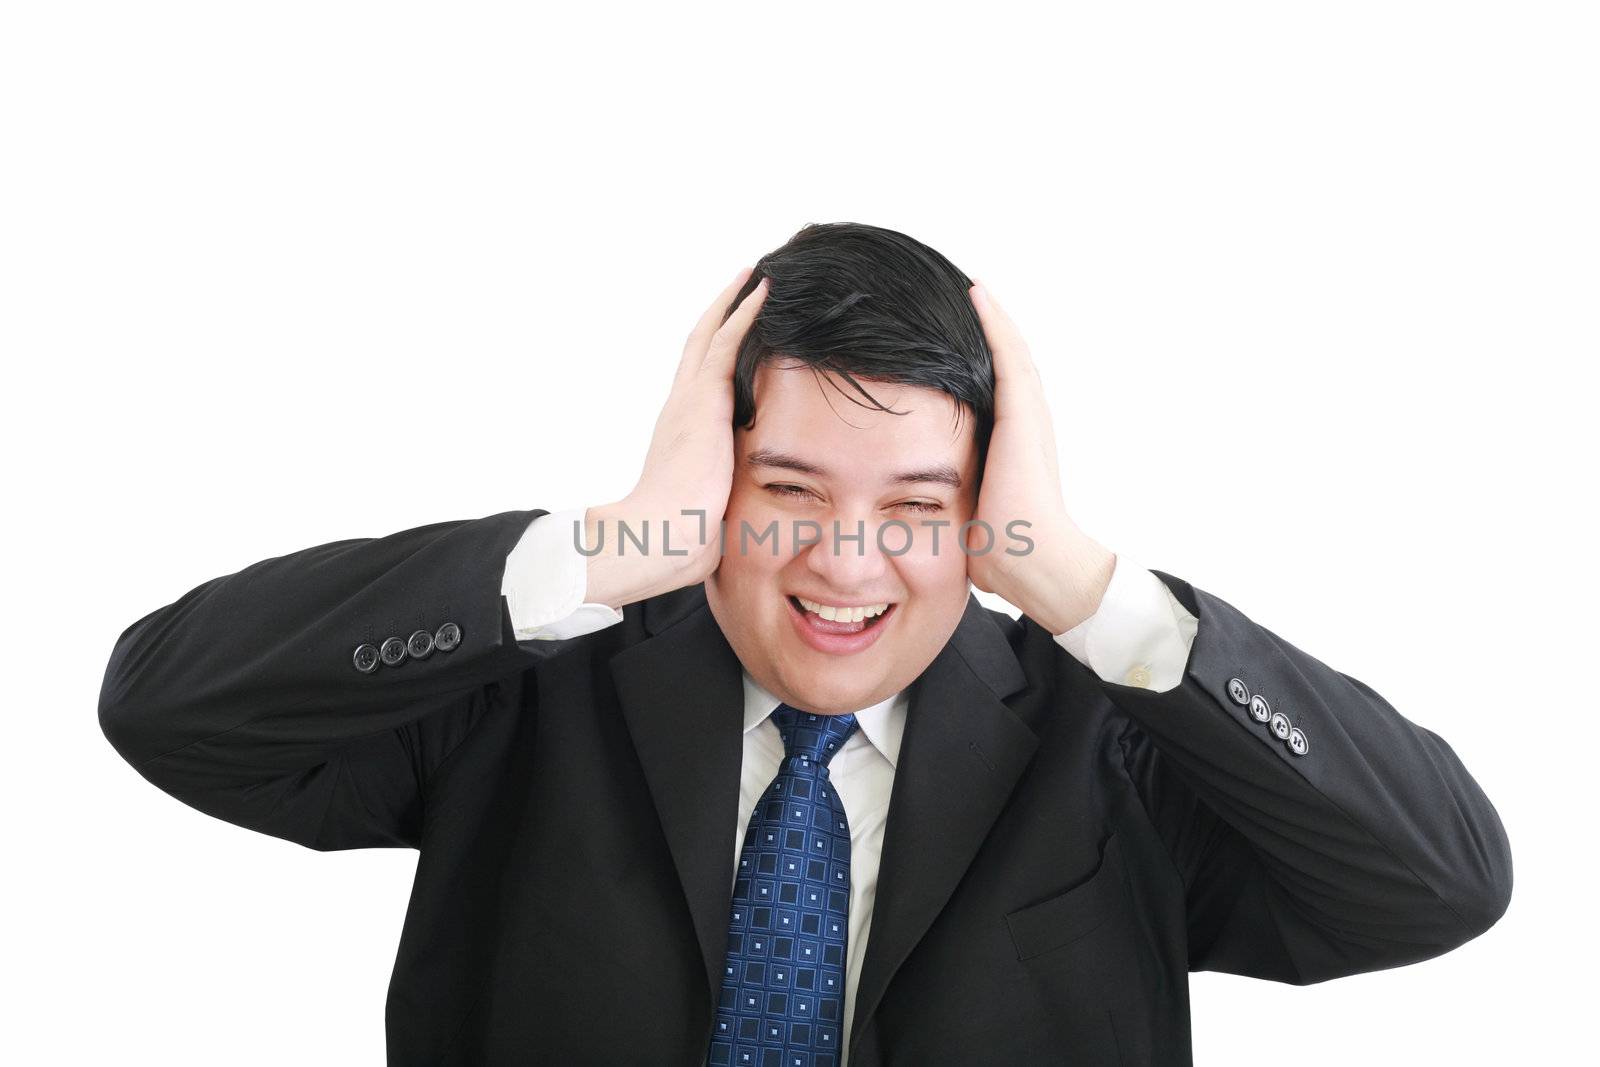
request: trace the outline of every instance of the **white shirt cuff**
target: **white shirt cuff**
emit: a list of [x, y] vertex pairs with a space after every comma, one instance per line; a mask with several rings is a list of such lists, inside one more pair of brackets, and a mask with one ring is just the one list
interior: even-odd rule
[[1164, 692], [1176, 687], [1182, 680], [1199, 620], [1185, 609], [1159, 577], [1122, 553], [1117, 554], [1109, 585], [1095, 614], [1070, 630], [1055, 637], [1056, 642], [1107, 682]]
[[587, 558], [579, 551], [574, 538], [582, 536], [587, 507], [554, 512], [534, 518], [507, 557], [501, 590], [518, 640], [559, 640], [587, 634], [624, 620], [624, 613], [608, 605], [586, 602]]

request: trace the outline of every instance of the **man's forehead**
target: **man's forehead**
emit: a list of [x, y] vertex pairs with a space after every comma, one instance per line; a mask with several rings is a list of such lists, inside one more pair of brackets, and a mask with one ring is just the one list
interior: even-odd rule
[[936, 441], [957, 451], [971, 434], [971, 419], [966, 417], [961, 404], [949, 393], [923, 386], [856, 378], [860, 390], [833, 375], [802, 368], [806, 373], [788, 372], [754, 393], [754, 423], [747, 429], [751, 439], [770, 435], [774, 440], [761, 442], [782, 448], [801, 435], [813, 437], [822, 432], [817, 423], [826, 421], [829, 431], [845, 435], [853, 432], [880, 435], [878, 440], [908, 438], [922, 452]]
[[938, 483], [960, 488], [963, 468], [975, 461], [974, 421], [948, 393], [921, 386], [855, 377], [871, 399], [832, 373], [805, 367], [770, 367], [788, 373], [778, 374], [756, 398], [753, 424], [737, 431], [742, 465], [752, 469], [785, 470], [822, 479], [860, 474], [865, 470], [891, 484]]

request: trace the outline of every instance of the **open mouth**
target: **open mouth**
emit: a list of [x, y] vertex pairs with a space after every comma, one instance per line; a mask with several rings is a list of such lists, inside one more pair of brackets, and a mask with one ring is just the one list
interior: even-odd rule
[[898, 604], [890, 601], [883, 611], [872, 614], [863, 613], [863, 617], [858, 620], [853, 615], [829, 619], [809, 608], [797, 596], [790, 594], [787, 598], [791, 607], [809, 628], [820, 634], [850, 635], [863, 633], [882, 625], [895, 611]]

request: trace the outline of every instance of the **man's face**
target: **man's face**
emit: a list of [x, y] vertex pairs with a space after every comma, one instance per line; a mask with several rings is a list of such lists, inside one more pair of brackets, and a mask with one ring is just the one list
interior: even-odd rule
[[[725, 520], [725, 545], [718, 569], [705, 582], [709, 606], [727, 640], [755, 681], [781, 701], [825, 715], [851, 713], [886, 699], [916, 679], [947, 642], [963, 614], [970, 590], [958, 531], [975, 511], [977, 464], [971, 412], [957, 424], [955, 399], [937, 390], [857, 379], [883, 406], [909, 414], [897, 415], [878, 410], [842, 379], [805, 368], [787, 368], [768, 362], [755, 375], [756, 418], [751, 428], [734, 430], [735, 468]], [[888, 612], [860, 623], [829, 622], [801, 606], [796, 597], [815, 604], [863, 608], [888, 603]], [[936, 480], [940, 471], [959, 477], [959, 488]], [[810, 471], [782, 465], [790, 460], [808, 466]]]

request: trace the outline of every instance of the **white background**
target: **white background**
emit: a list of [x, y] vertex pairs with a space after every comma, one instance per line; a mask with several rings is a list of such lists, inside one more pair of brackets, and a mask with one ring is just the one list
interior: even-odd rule
[[6, 565], [5, 1058], [9, 1063], [381, 1064], [384, 1000], [416, 853], [379, 850], [321, 854], [208, 818], [148, 786], [102, 739], [95, 714], [104, 662], [123, 627], [207, 579], [300, 547], [508, 510], [608, 503], [631, 489], [685, 334], [732, 274], [810, 221], [863, 221], [911, 233], [990, 285], [1029, 338], [1054, 411], [1069, 506], [1100, 541], [1215, 593], [1445, 737], [1499, 808], [1515, 851], [1516, 890], [1508, 914], [1485, 936], [1428, 963], [1301, 988], [1208, 973], [1191, 979], [1198, 1064], [1557, 1063], [1588, 1049], [1594, 1008], [1595, 468], [1597, 32], [1585, 4], [1450, 3], [1007, 5], [653, 5], [558, 13], [455, 3], [8, 4], [0, 35]]

